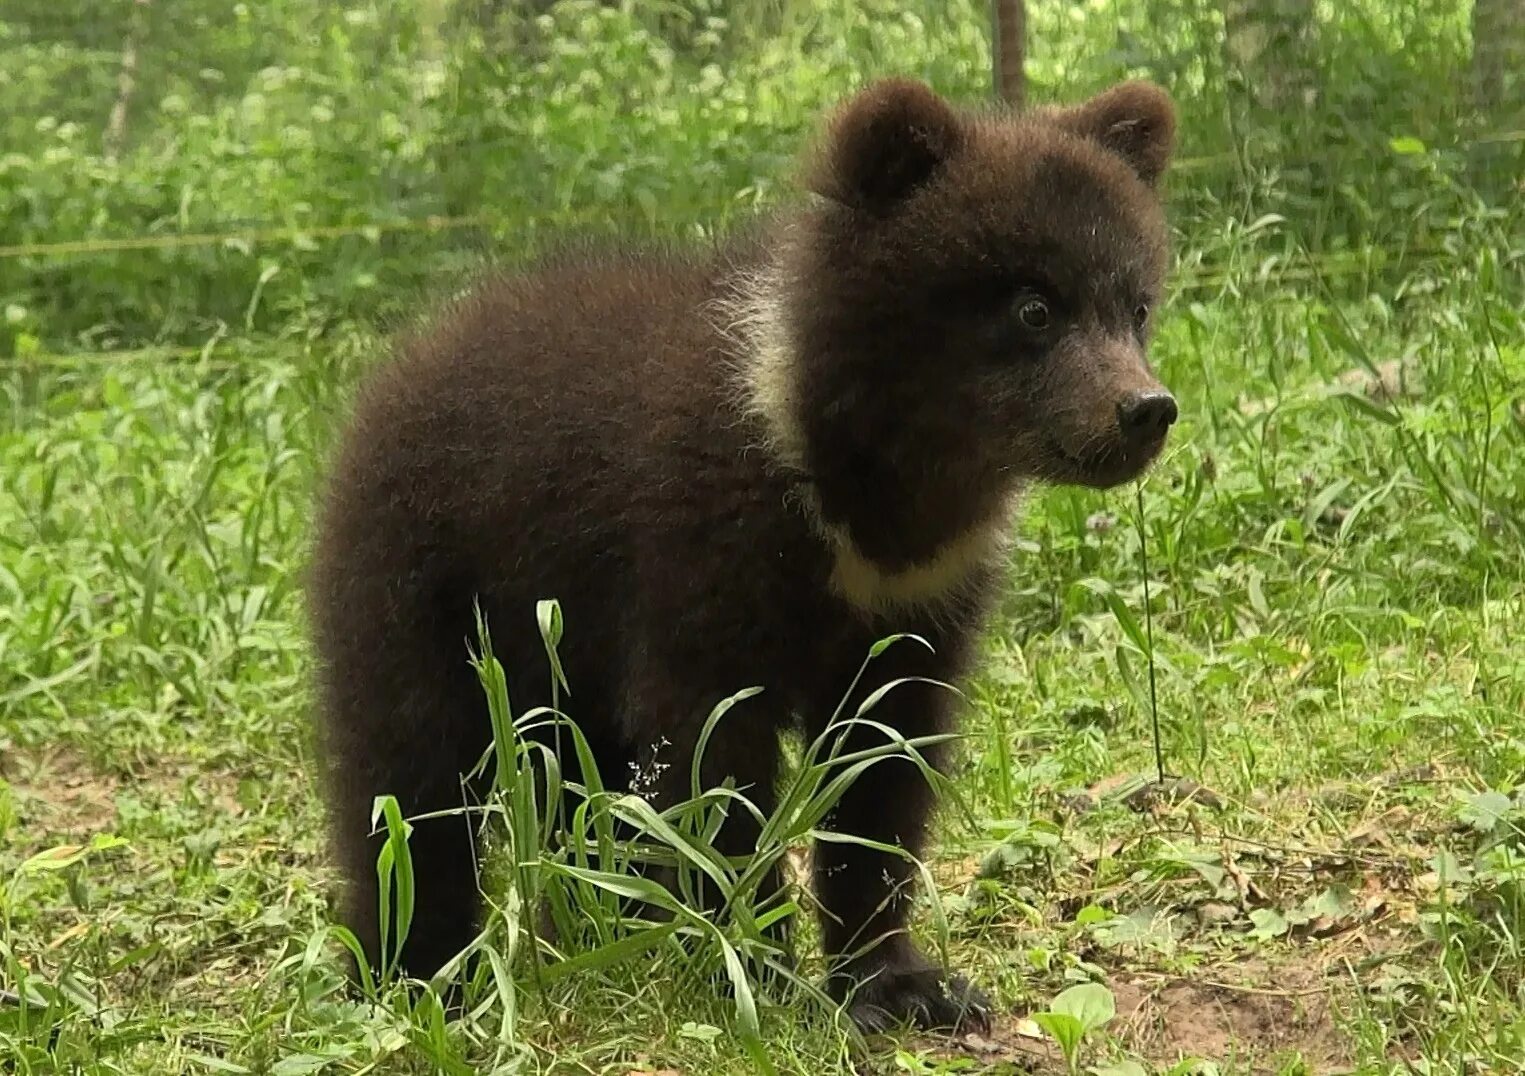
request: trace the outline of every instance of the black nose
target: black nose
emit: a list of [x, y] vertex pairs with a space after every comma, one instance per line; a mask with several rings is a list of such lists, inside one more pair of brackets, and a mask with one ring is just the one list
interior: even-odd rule
[[1161, 438], [1178, 417], [1177, 404], [1172, 395], [1165, 391], [1134, 392], [1117, 405], [1120, 427], [1125, 437], [1132, 442], [1143, 442]]

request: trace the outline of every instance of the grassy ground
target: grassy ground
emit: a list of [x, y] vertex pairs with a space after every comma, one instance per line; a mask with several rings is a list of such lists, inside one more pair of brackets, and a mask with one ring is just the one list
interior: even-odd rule
[[[1459, 184], [1421, 149], [1405, 198], [1349, 227], [1359, 243], [1324, 242], [1348, 217], [1263, 215], [1265, 189], [1228, 209], [1189, 170], [1174, 182], [1182, 205], [1180, 273], [1154, 354], [1185, 415], [1167, 458], [1137, 491], [1047, 491], [1031, 502], [982, 674], [970, 688], [969, 738], [931, 871], [948, 921], [949, 956], [997, 995], [1000, 1015], [989, 1037], [855, 1042], [802, 1000], [760, 996], [761, 1045], [778, 1071], [1064, 1072], [1046, 1014], [1067, 988], [1100, 983], [1115, 1015], [1084, 1034], [1074, 1064], [1104, 1072], [1492, 1072], [1525, 1068], [1525, 650], [1525, 406], [1520, 221]], [[339, 990], [308, 729], [308, 668], [300, 590], [311, 489], [353, 376], [375, 352], [374, 333], [316, 287], [300, 287], [266, 311], [257, 288], [205, 300], [248, 313], [229, 330], [197, 334], [197, 296], [180, 266], [167, 342], [213, 341], [186, 354], [97, 355], [88, 325], [112, 321], [110, 281], [79, 270], [80, 324], [51, 334], [38, 303], [8, 313], [13, 351], [0, 380], [0, 987], [0, 1072], [499, 1072], [701, 1073], [749, 1071], [731, 995], [691, 976], [667, 949], [541, 985], [522, 971], [459, 1023], [396, 989], [364, 1004]], [[944, 47], [963, 58], [951, 78], [978, 79], [977, 37], [908, 44], [895, 34], [869, 41], [876, 64], [937, 65], [915, 49]], [[1172, 787], [1155, 785], [1155, 721]], [[786, 101], [790, 84], [774, 69], [766, 86]], [[593, 158], [609, 164], [629, 147], [604, 144]], [[1387, 241], [1424, 232], [1417, 254]], [[118, 343], [155, 343], [119, 327]], [[1296, 180], [1249, 177], [1288, 192]]]

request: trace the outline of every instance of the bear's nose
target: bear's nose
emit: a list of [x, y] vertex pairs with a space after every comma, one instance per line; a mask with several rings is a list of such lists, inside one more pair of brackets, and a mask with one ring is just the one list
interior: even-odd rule
[[1169, 392], [1159, 390], [1133, 393], [1118, 404], [1117, 410], [1120, 428], [1126, 439], [1137, 444], [1161, 438], [1178, 417], [1178, 407], [1174, 398]]

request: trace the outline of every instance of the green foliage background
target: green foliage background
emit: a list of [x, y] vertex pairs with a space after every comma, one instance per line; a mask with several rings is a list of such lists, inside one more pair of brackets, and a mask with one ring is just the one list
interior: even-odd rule
[[[0, 18], [0, 234], [7, 248], [59, 241], [230, 234], [221, 244], [6, 258], [0, 264], [0, 301], [25, 313], [9, 318], [0, 356], [42, 342], [46, 350], [200, 343], [219, 330], [277, 332], [297, 315], [368, 316], [412, 303], [467, 257], [485, 250], [512, 260], [562, 230], [687, 233], [779, 196], [800, 142], [819, 110], [873, 74], [909, 71], [963, 101], [988, 97], [988, 9], [983, 0], [878, 0], [844, 9], [797, 0], [539, 5], [472, 0], [426, 3], [105, 3], [74, 11], [34, 0], [14, 0]], [[1454, 181], [1502, 194], [1518, 171], [1520, 143], [1472, 144], [1507, 117], [1475, 115], [1467, 90], [1470, 44], [1465, 10], [1448, 0], [1333, 5], [1321, 10], [1316, 45], [1295, 59], [1316, 74], [1318, 104], [1269, 114], [1242, 108], [1244, 74], [1225, 58], [1221, 11], [1206, 0], [1151, 0], [1142, 3], [1032, 4], [1030, 74], [1036, 99], [1073, 99], [1124, 76], [1152, 76], [1170, 88], [1182, 106], [1184, 167], [1173, 187], [1187, 241], [1275, 212], [1297, 222], [1287, 238], [1321, 251], [1431, 252], [1466, 198]], [[102, 132], [116, 95], [123, 42], [136, 35], [141, 55], [121, 159], [106, 155]], [[481, 226], [436, 234], [406, 230], [429, 217], [482, 216]], [[365, 224], [381, 232], [320, 241], [318, 229]], [[1427, 148], [1418, 158], [1392, 151], [1395, 136]], [[289, 229], [292, 238], [262, 243], [240, 234]]]

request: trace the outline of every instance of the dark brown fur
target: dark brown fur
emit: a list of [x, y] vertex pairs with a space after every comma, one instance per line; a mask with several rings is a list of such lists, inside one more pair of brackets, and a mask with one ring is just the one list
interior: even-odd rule
[[[815, 201], [711, 252], [571, 255], [530, 273], [493, 278], [410, 341], [366, 384], [323, 501], [312, 590], [333, 831], [349, 887], [344, 917], [376, 958], [376, 839], [369, 835], [372, 797], [391, 792], [408, 815], [461, 806], [460, 778], [490, 738], [481, 692], [466, 657], [474, 600], [481, 600], [518, 709], [550, 702], [534, 602], [554, 596], [564, 607], [567, 709], [593, 742], [605, 781], [618, 779], [665, 741], [659, 803], [685, 794], [687, 757], [713, 704], [747, 685], [766, 688], [722, 722], [706, 756], [707, 780], [732, 776], [764, 810], [770, 808], [780, 729], [821, 731], [873, 642], [894, 631], [918, 632], [936, 648], [892, 647], [862, 690], [908, 675], [954, 682], [966, 673], [999, 569], [1002, 508], [1025, 481], [1044, 479], [1108, 486], [1137, 475], [1157, 453], [1174, 410], [1143, 359], [1148, 307], [1161, 288], [1166, 234], [1153, 187], [1170, 156], [1171, 105], [1154, 87], [1128, 83], [1076, 109], [979, 116], [959, 114], [919, 83], [893, 79], [865, 89], [832, 118], [806, 175]], [[960, 981], [952, 992], [906, 937], [905, 861], [833, 842], [816, 848], [816, 884], [828, 952], [845, 957], [878, 938], [883, 943], [847, 960], [834, 989], [858, 985], [851, 1013], [869, 1028], [902, 1018], [946, 1024], [976, 995]], [[412, 841], [419, 905], [404, 956], [409, 971], [427, 976], [469, 941], [479, 903], [468, 829], [459, 819], [419, 823]], [[879, 765], [846, 794], [830, 822], [837, 829], [921, 851], [933, 797], [909, 762]], [[873, 715], [911, 737], [948, 728], [950, 695], [913, 683], [887, 694]], [[756, 828], [734, 811], [722, 843], [737, 854], [754, 846]]]

